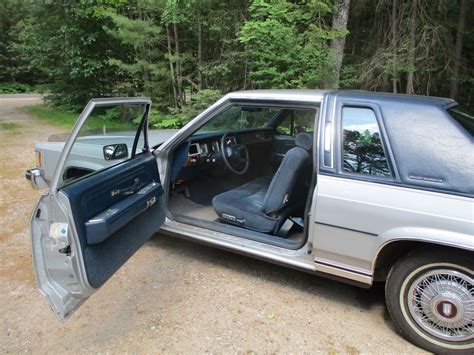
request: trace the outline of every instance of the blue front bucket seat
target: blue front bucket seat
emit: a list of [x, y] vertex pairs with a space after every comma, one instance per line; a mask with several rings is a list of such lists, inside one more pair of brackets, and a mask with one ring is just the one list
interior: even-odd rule
[[308, 191], [311, 163], [312, 135], [307, 133], [299, 133], [295, 138], [295, 146], [286, 153], [274, 177], [260, 177], [237, 188], [217, 195], [213, 199], [212, 204], [220, 219], [232, 224], [263, 233], [276, 233], [289, 214], [304, 208]]

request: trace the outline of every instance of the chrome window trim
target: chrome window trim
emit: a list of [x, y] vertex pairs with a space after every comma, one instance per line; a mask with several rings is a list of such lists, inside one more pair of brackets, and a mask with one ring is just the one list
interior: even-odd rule
[[[337, 149], [331, 154], [336, 156], [338, 163], [335, 169], [335, 174], [342, 176], [365, 181], [384, 182], [400, 182], [398, 170], [387, 135], [381, 111], [379, 105], [371, 102], [345, 99], [337, 105], [337, 112], [335, 112], [337, 129], [337, 138], [338, 142]], [[389, 177], [347, 172], [348, 171], [343, 170], [343, 161], [342, 157], [343, 151], [343, 128], [342, 130], [343, 119], [342, 115], [344, 106], [345, 107], [369, 109], [373, 111], [378, 126], [384, 153], [386, 157], [388, 166], [392, 176]]]

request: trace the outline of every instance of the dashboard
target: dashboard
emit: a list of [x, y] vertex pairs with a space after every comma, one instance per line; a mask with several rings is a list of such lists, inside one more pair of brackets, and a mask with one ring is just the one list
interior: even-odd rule
[[[188, 154], [188, 158], [185, 166], [191, 166], [204, 163], [215, 163], [216, 159], [213, 155], [221, 151], [221, 144], [222, 134], [204, 134], [192, 137], [189, 145]], [[258, 143], [269, 142], [272, 140], [273, 130], [260, 130], [256, 131], [252, 130], [253, 131], [247, 131], [231, 133], [227, 136], [227, 140], [234, 144], [243, 144], [248, 145]]]
[[[182, 143], [175, 152], [173, 158], [173, 164], [171, 178], [172, 182], [181, 182], [189, 180], [196, 176], [218, 167], [222, 165], [221, 150], [221, 143], [223, 132], [210, 132], [208, 133], [203, 133], [192, 136]], [[265, 129], [246, 130], [228, 133], [227, 139], [233, 140], [237, 144], [246, 144], [252, 159], [253, 154], [262, 153], [261, 145], [270, 146], [272, 142], [274, 133], [274, 129]]]

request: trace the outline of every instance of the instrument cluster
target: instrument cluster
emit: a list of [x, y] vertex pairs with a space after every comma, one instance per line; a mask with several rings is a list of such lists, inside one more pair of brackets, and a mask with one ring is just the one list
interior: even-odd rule
[[199, 142], [191, 143], [189, 147], [188, 156], [187, 166], [193, 166], [191, 165], [201, 164], [205, 162], [214, 162], [217, 160], [214, 158], [212, 158], [213, 153], [220, 152], [220, 145], [219, 141], [215, 140], [214, 141], [204, 142]]
[[191, 143], [189, 147], [189, 156], [204, 156], [204, 157], [209, 155], [212, 153], [220, 151], [220, 145], [218, 141], [213, 141], [209, 142], [201, 142]]

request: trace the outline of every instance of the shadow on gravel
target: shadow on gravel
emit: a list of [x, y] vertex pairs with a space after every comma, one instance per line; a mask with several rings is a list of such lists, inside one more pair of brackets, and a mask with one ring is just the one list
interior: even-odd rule
[[[224, 268], [269, 282], [277, 283], [284, 287], [294, 288], [301, 292], [312, 294], [344, 304], [349, 304], [365, 312], [376, 306], [384, 306], [384, 291], [383, 284], [377, 283], [370, 289], [365, 289], [321, 277], [252, 258], [170, 236], [157, 233], [149, 242], [151, 246], [179, 255], [183, 258], [183, 262], [194, 260]], [[384, 320], [389, 317], [385, 308]]]

